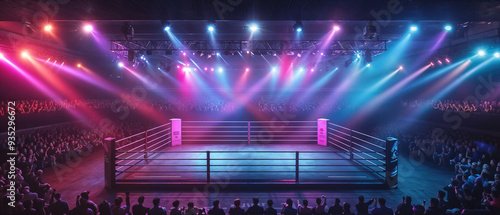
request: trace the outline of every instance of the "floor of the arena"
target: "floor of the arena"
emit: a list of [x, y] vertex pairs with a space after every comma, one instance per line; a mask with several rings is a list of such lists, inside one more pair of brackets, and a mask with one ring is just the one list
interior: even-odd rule
[[[134, 205], [138, 197], [142, 195], [146, 197], [145, 206], [152, 207], [152, 199], [157, 197], [161, 198], [161, 205], [169, 208], [173, 200], [179, 200], [183, 206], [192, 200], [197, 207], [209, 207], [214, 200], [220, 200], [223, 208], [229, 208], [236, 197], [242, 199], [242, 206], [246, 209], [251, 202], [253, 197], [259, 197], [264, 204], [269, 198], [275, 202], [275, 208], [280, 208], [282, 203], [288, 198], [295, 200], [308, 199], [310, 203], [322, 195], [328, 196], [328, 206], [333, 202], [333, 198], [339, 198], [343, 201], [355, 204], [359, 195], [363, 195], [367, 198], [376, 197], [383, 197], [387, 199], [387, 205], [394, 208], [400, 203], [402, 196], [412, 196], [416, 203], [424, 199], [428, 200], [436, 195], [438, 190], [443, 188], [454, 174], [450, 170], [438, 167], [430, 163], [413, 160], [400, 156], [399, 163], [399, 188], [395, 190], [381, 189], [354, 189], [350, 188], [326, 189], [319, 185], [315, 189], [299, 190], [275, 190], [271, 189], [263, 190], [256, 190], [236, 191], [229, 189], [223, 185], [214, 184], [186, 191], [152, 190], [145, 185], [143, 191], [136, 190], [131, 192], [131, 200]], [[104, 200], [112, 201], [117, 196], [125, 197], [125, 190], [115, 191], [106, 190], [104, 182], [104, 150], [99, 150], [75, 159], [71, 163], [61, 164], [45, 170], [44, 180], [62, 194], [63, 199], [68, 201], [70, 207], [74, 207], [76, 198], [82, 191], [90, 191], [90, 198], [98, 204]]]
[[[313, 143], [281, 144], [256, 144], [186, 144], [178, 146], [169, 147], [163, 150], [163, 153], [148, 153], [149, 160], [134, 161], [122, 160], [116, 163], [127, 165], [117, 167], [118, 172], [117, 181], [127, 181], [126, 183], [203, 183], [207, 183], [207, 151], [210, 151], [210, 181], [231, 184], [237, 183], [266, 184], [296, 184], [296, 152], [299, 152], [299, 183], [372, 184], [383, 184], [385, 175], [383, 168], [384, 159], [382, 154], [365, 154], [357, 153], [354, 160], [350, 160], [348, 153], [338, 151], [331, 147], [318, 145]], [[143, 158], [142, 154], [136, 154], [136, 157]], [[133, 153], [126, 153], [123, 157]]]

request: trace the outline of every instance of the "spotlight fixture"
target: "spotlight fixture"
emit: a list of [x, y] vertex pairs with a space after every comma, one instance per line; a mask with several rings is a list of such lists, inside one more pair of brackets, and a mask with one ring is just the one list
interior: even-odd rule
[[276, 69], [278, 68], [274, 67], [272, 68], [272, 72], [274, 72], [278, 70]]
[[48, 32], [52, 30], [52, 26], [49, 24], [48, 24], [44, 26], [44, 30]]
[[29, 55], [27, 51], [23, 51], [21, 54], [22, 57], [24, 58], [28, 58], [29, 56]]
[[93, 31], [93, 26], [90, 24], [86, 24], [86, 26], [85, 24], [83, 28], [85, 32], [89, 32]]
[[171, 28], [171, 24], [167, 22], [165, 25], [164, 30], [168, 32], [168, 30], [169, 32]]
[[[340, 29], [340, 27], [336, 25], [333, 27], [334, 32], [335, 31], [339, 31]], [[375, 31], [376, 31], [376, 30], [375, 29]]]
[[251, 32], [256, 32], [254, 31], [258, 30], [258, 26], [255, 24], [251, 24], [249, 28]]
[[302, 22], [300, 21], [296, 21], [296, 22], [292, 27], [294, 31], [298, 32], [302, 32], [303, 28]]
[[487, 53], [483, 50], [479, 50], [481, 51], [478, 51], [478, 55], [483, 56]]
[[366, 66], [366, 67], [370, 67], [371, 65], [369, 62]]
[[451, 31], [452, 30], [452, 26], [451, 25], [447, 25], [443, 28], [447, 31]]
[[403, 70], [405, 68], [402, 66], [403, 65], [399, 66], [398, 70]]
[[118, 64], [118, 68], [119, 66], [120, 68], [125, 66], [124, 65], [122, 62], [119, 62]]
[[0, 54], [0, 59], [3, 59], [4, 57], [4, 56], [1, 52]]
[[213, 32], [215, 29], [216, 22], [213, 20], [212, 20], [208, 22], [207, 29], [209, 32]]
[[223, 68], [221, 67], [219, 67], [218, 70], [219, 73], [223, 72]]
[[77, 67], [80, 68], [83, 66], [81, 64], [77, 64]]
[[[499, 52], [495, 52], [497, 53], [494, 53], [494, 55], [496, 58], [500, 58], [500, 53]], [[0, 56], [1, 56], [1, 55], [0, 54]]]
[[412, 32], [416, 32], [418, 29], [419, 28], [415, 25], [413, 25], [410, 27], [410, 31]]

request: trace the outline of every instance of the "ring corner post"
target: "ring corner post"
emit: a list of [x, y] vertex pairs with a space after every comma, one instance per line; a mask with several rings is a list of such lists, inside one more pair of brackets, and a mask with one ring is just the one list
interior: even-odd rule
[[330, 119], [320, 118], [317, 121], [317, 144], [323, 146], [327, 146], [327, 123], [329, 120]]
[[115, 138], [105, 138], [104, 142], [105, 146], [105, 155], [104, 159], [105, 163], [105, 188], [108, 189], [112, 189], [115, 187], [116, 181], [116, 152], [115, 148], [116, 140]]
[[398, 147], [398, 139], [392, 137], [388, 137], [386, 140], [385, 158], [386, 166], [386, 171], [385, 169], [386, 175], [385, 182], [389, 189], [397, 189], [398, 187], [398, 158], [399, 154]]
[[177, 118], [170, 119], [171, 121], [171, 132], [172, 146], [182, 145], [182, 124], [182, 120]]

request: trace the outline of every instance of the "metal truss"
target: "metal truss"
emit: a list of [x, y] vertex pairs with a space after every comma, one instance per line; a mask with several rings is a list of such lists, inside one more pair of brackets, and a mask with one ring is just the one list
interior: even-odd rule
[[209, 52], [218, 51], [240, 52], [243, 51], [262, 52], [266, 53], [271, 52], [290, 52], [321, 51], [328, 55], [344, 55], [351, 54], [355, 52], [371, 51], [373, 56], [379, 55], [387, 50], [387, 40], [338, 40], [327, 42], [319, 40], [231, 40], [222, 40], [218, 41], [202, 40], [186, 40], [175, 43], [169, 40], [111, 40], [111, 45], [110, 50], [119, 53], [131, 51], [178, 51], [183, 50]]

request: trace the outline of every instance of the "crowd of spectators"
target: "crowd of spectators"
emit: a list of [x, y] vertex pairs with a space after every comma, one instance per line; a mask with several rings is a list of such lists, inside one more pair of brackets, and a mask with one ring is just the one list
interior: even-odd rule
[[[75, 123], [68, 125], [55, 126], [30, 132], [17, 132], [21, 135], [17, 139], [16, 148], [17, 152], [18, 164], [21, 171], [25, 171], [28, 169], [35, 171], [49, 167], [58, 163], [66, 163], [76, 156], [82, 156], [82, 154], [87, 154], [95, 150], [96, 147], [100, 147], [104, 138], [112, 136], [118, 139], [137, 133], [146, 129], [148, 125], [144, 123], [136, 122], [117, 121], [106, 129], [91, 128]], [[7, 145], [7, 138], [3, 138], [0, 148], [2, 152], [6, 150]]]
[[[284, 96], [277, 96], [261, 95], [254, 98], [249, 101], [243, 101], [217, 96], [209, 96], [198, 98], [185, 98], [179, 99], [171, 98], [167, 99], [159, 98], [150, 98], [143, 101], [134, 101], [130, 106], [132, 110], [142, 105], [147, 105], [159, 111], [166, 112], [170, 111], [181, 112], [220, 112], [224, 113], [234, 111], [238, 108], [250, 108], [262, 112], [300, 112], [327, 111], [343, 110], [351, 107], [347, 104], [341, 102], [334, 104], [326, 101], [327, 97], [319, 95], [309, 97], [306, 99], [297, 99], [296, 97]], [[19, 100], [15, 101], [16, 114], [36, 114], [61, 111], [73, 109], [86, 109], [100, 111], [110, 110], [114, 107], [117, 107], [125, 102], [118, 99], [82, 99], [80, 100], [64, 100], [60, 101], [42, 100]], [[7, 114], [6, 109], [0, 109], [0, 117]], [[7, 101], [0, 101], [1, 107], [7, 107]]]
[[[31, 99], [27, 100], [17, 100], [13, 101], [15, 104], [16, 114], [27, 114], [36, 113], [55, 112], [70, 109], [82, 109], [84, 108], [97, 110], [108, 109], [112, 106], [113, 100], [109, 99], [77, 99], [56, 101], [52, 100], [40, 100]], [[0, 116], [6, 115], [7, 111], [2, 107], [0, 110]], [[0, 105], [3, 107], [8, 107], [7, 106], [8, 101], [0, 101]]]
[[431, 108], [435, 110], [445, 111], [462, 112], [476, 112], [483, 113], [500, 114], [500, 101], [489, 101], [483, 100], [479, 101], [465, 100], [455, 100], [451, 99], [441, 100], [430, 100], [417, 99], [413, 100], [406, 100], [401, 103], [404, 108]]
[[[211, 207], [204, 208], [195, 206], [193, 202], [188, 202], [186, 206], [182, 206], [179, 200], [172, 201], [170, 209], [161, 205], [161, 198], [152, 199], [153, 207], [149, 208], [144, 205], [146, 198], [143, 196], [139, 196], [135, 205], [131, 205], [129, 192], [125, 192], [125, 204], [123, 197], [117, 197], [111, 203], [105, 200], [98, 204], [94, 203], [89, 197], [90, 192], [84, 191], [76, 197], [76, 207], [70, 208], [68, 204], [55, 189], [44, 183], [42, 178], [43, 172], [40, 170], [34, 173], [28, 173], [25, 180], [16, 179], [19, 185], [16, 189], [16, 197], [15, 207], [6, 206], [8, 201], [6, 189], [4, 189], [0, 196], [2, 214], [22, 215], [26, 214], [81, 215], [147, 215], [259, 215], [275, 215], [279, 214], [286, 215], [365, 215], [432, 215], [455, 214], [470, 214], [495, 215], [500, 212], [500, 193], [498, 189], [498, 180], [490, 193], [483, 192], [484, 196], [479, 198], [475, 196], [474, 192], [467, 189], [461, 191], [460, 184], [455, 180], [448, 186], [438, 192], [435, 198], [431, 198], [429, 206], [424, 199], [421, 203], [413, 204], [411, 196], [403, 197], [403, 201], [394, 209], [387, 206], [387, 200], [382, 197], [378, 198], [374, 197], [367, 201], [362, 194], [358, 198], [358, 202], [352, 206], [347, 202], [342, 202], [340, 198], [335, 198], [332, 205], [327, 206], [327, 197], [316, 198], [315, 205], [309, 205], [308, 199], [297, 200], [295, 205], [293, 200], [289, 198], [281, 206], [275, 207], [273, 200], [267, 200], [265, 208], [261, 206], [259, 198], [252, 198], [253, 204], [245, 210], [241, 206], [241, 200], [236, 198], [230, 208], [223, 209], [219, 200], [214, 200]], [[477, 209], [480, 205], [484, 205], [484, 209]]]

